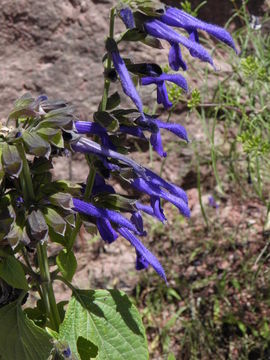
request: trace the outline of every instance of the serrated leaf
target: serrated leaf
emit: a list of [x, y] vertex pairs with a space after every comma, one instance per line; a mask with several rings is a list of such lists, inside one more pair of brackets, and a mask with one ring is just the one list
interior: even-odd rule
[[77, 267], [77, 263], [76, 258], [73, 252], [72, 251], [68, 251], [64, 249], [58, 255], [56, 259], [56, 261], [57, 265], [63, 276], [66, 280], [71, 281], [75, 273]]
[[53, 347], [53, 344], [50, 337], [46, 332], [46, 331], [35, 325], [23, 312], [20, 306], [16, 301], [5, 306], [0, 309], [0, 360], [47, 360]]
[[43, 213], [46, 221], [49, 226], [52, 227], [55, 232], [61, 235], [64, 235], [65, 233], [66, 227], [66, 223], [65, 221], [54, 209], [47, 207], [48, 208], [44, 209]]
[[28, 286], [23, 268], [19, 261], [13, 256], [10, 255], [0, 260], [0, 277], [10, 285], [15, 288], [21, 289], [28, 290]]
[[41, 211], [38, 209], [39, 210], [34, 210], [28, 215], [27, 220], [29, 228], [29, 233], [31, 236], [33, 240], [43, 243], [48, 240], [48, 226]]
[[94, 113], [94, 120], [104, 127], [109, 131], [113, 131], [111, 132], [118, 130], [119, 126], [118, 120], [112, 115], [109, 113], [105, 111], [99, 111]]
[[23, 162], [15, 145], [9, 145], [5, 143], [2, 148], [2, 161], [4, 169], [7, 174], [16, 178], [18, 178], [21, 172], [22, 168]]
[[77, 348], [77, 342], [80, 336], [90, 341], [98, 347], [98, 352], [96, 360], [147, 360], [148, 356], [147, 343], [144, 329], [140, 315], [135, 307], [124, 293], [117, 290], [95, 290], [75, 290], [68, 307], [64, 321], [60, 326], [60, 339], [67, 341], [73, 353], [80, 358]]
[[120, 96], [118, 92], [113, 93], [110, 97], [109, 97], [107, 101], [106, 110], [111, 110], [115, 108], [119, 105], [121, 101]]
[[24, 131], [22, 138], [27, 149], [30, 154], [37, 156], [43, 156], [48, 157], [50, 153], [51, 148], [49, 143], [36, 133], [32, 132]]

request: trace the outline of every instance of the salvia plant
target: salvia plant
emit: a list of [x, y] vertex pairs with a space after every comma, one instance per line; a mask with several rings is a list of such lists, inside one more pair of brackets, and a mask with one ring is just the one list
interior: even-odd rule
[[[155, 115], [147, 115], [134, 80], [142, 86], [156, 85], [157, 103], [168, 109], [173, 105], [167, 94], [166, 83], [170, 82], [188, 92], [187, 82], [178, 69], [188, 70], [180, 49], [185, 47], [192, 57], [214, 64], [209, 52], [199, 43], [198, 30], [202, 30], [235, 49], [233, 41], [228, 32], [217, 26], [200, 21], [182, 10], [164, 6], [157, 1], [125, 0], [110, 10], [109, 34], [105, 41], [104, 70], [104, 91], [98, 108], [90, 121], [80, 121], [74, 114], [72, 107], [64, 101], [50, 100], [45, 94], [35, 98], [27, 94], [18, 99], [6, 122], [0, 129], [0, 302], [0, 360], [87, 359], [149, 359], [145, 332], [139, 314], [129, 299], [123, 292], [115, 290], [84, 290], [73, 287], [72, 279], [78, 265], [72, 248], [82, 225], [96, 227], [102, 239], [116, 247], [120, 235], [133, 246], [136, 253], [136, 269], [141, 270], [151, 266], [163, 280], [167, 282], [164, 269], [156, 257], [146, 246], [147, 240], [142, 214], [145, 213], [164, 223], [166, 218], [162, 208], [162, 200], [169, 201], [187, 218], [190, 214], [187, 196], [182, 188], [163, 179], [152, 171], [139, 164], [126, 155], [127, 150], [124, 140], [128, 135], [150, 141], [152, 148], [162, 157], [166, 156], [162, 144], [161, 129], [170, 131], [184, 141], [189, 141], [185, 127], [177, 123], [164, 122]], [[139, 42], [162, 50], [161, 39], [170, 43], [169, 64], [171, 71], [164, 73], [158, 64], [140, 62], [121, 56], [118, 44], [129, 42]], [[54, 180], [50, 171], [53, 167], [53, 159], [77, 152], [84, 154], [89, 167], [89, 174], [84, 184], [75, 184], [62, 179]], [[109, 181], [112, 176], [127, 188], [134, 188], [139, 193], [148, 195], [149, 203], [117, 193]], [[56, 302], [53, 286], [55, 281], [64, 282], [72, 291], [70, 302]], [[114, 35], [114, 25], [116, 18], [121, 18], [127, 29], [121, 34]], [[49, 257], [48, 248], [53, 243], [60, 244], [62, 249], [55, 257]], [[133, 104], [131, 108], [122, 107], [121, 102], [125, 94]], [[120, 80], [123, 94], [109, 90]], [[34, 295], [30, 299], [34, 307], [27, 305], [29, 293]]]

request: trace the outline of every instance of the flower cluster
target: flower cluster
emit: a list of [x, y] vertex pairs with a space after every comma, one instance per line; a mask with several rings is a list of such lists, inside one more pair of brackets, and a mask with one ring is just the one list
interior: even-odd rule
[[[167, 93], [166, 82], [172, 82], [187, 92], [188, 88], [185, 78], [178, 73], [163, 73], [159, 65], [152, 63], [141, 63], [135, 64], [121, 57], [117, 43], [111, 36], [106, 41], [105, 72], [105, 83], [110, 84], [112, 78], [119, 77], [123, 91], [135, 105], [136, 109], [125, 109], [120, 106], [121, 100], [117, 92], [108, 97], [104, 97], [98, 110], [93, 117], [93, 121], [81, 121], [75, 117], [70, 107], [64, 102], [52, 102], [44, 95], [35, 99], [27, 95], [18, 100], [10, 116], [18, 125], [17, 130], [4, 133], [4, 128], [0, 133], [0, 151], [1, 155], [0, 178], [0, 189], [2, 196], [0, 200], [0, 240], [5, 239], [14, 249], [20, 242], [32, 248], [39, 242], [43, 243], [49, 238], [69, 248], [72, 236], [77, 229], [78, 219], [95, 225], [104, 241], [111, 244], [121, 235], [135, 248], [137, 256], [136, 269], [141, 270], [151, 265], [166, 282], [165, 272], [157, 259], [143, 244], [137, 237], [146, 235], [143, 225], [142, 213], [146, 213], [164, 223], [166, 218], [162, 208], [162, 200], [168, 201], [175, 206], [183, 216], [188, 218], [190, 214], [186, 192], [178, 186], [166, 181], [124, 154], [125, 149], [120, 140], [128, 134], [139, 138], [149, 140], [154, 150], [162, 157], [166, 156], [162, 143], [161, 133], [162, 129], [169, 131], [184, 141], [188, 142], [187, 132], [181, 124], [161, 121], [156, 115], [148, 115], [144, 110], [142, 101], [131, 76], [137, 76], [142, 86], [153, 84], [157, 85], [157, 102], [167, 108], [172, 106]], [[172, 70], [188, 69], [182, 57], [180, 46], [186, 47], [191, 55], [213, 65], [211, 55], [199, 44], [198, 29], [203, 30], [235, 49], [232, 38], [224, 29], [198, 20], [180, 10], [168, 7], [161, 13], [147, 14], [124, 5], [118, 13], [127, 28], [120, 41], [133, 41], [134, 38], [159, 47], [159, 40], [167, 40], [171, 46], [169, 53], [169, 63]], [[86, 185], [76, 185], [61, 181], [52, 181], [50, 170], [53, 156], [65, 156], [67, 151], [84, 153], [91, 165], [91, 171]], [[149, 195], [149, 204], [143, 204], [139, 200], [116, 193], [113, 187], [108, 181], [112, 175], [140, 193]], [[189, 37], [182, 36], [172, 28], [176, 26], [187, 31]], [[28, 155], [32, 155], [31, 161]]]

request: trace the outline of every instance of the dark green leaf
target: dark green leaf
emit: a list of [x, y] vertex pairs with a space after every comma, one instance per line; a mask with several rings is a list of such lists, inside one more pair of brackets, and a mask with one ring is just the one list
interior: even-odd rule
[[24, 143], [29, 153], [36, 156], [43, 156], [48, 157], [50, 153], [51, 148], [49, 143], [42, 138], [42, 137], [37, 134], [32, 132], [24, 131], [23, 135], [22, 136]]
[[125, 359], [132, 360], [147, 360], [148, 356], [147, 343], [144, 329], [140, 315], [135, 307], [124, 293], [117, 290], [98, 290], [94, 291], [90, 290], [74, 290], [73, 296], [69, 304], [64, 321], [60, 326], [60, 338], [68, 343], [73, 353], [79, 357], [77, 346], [78, 339], [81, 337], [92, 342], [98, 349], [96, 360], [108, 359], [113, 360]]
[[113, 93], [110, 97], [109, 97], [107, 101], [106, 110], [111, 110], [115, 108], [119, 105], [121, 101], [120, 96], [118, 92]]
[[45, 127], [37, 130], [37, 133], [44, 139], [54, 145], [58, 147], [62, 148], [64, 147], [64, 143], [61, 130], [56, 128], [49, 128]]
[[48, 239], [48, 226], [41, 211], [38, 209], [39, 210], [34, 210], [28, 215], [27, 220], [29, 227], [29, 233], [31, 236], [33, 240], [37, 241], [42, 243]]
[[0, 309], [0, 356], [1, 360], [47, 360], [53, 347], [50, 336], [46, 332], [46, 331], [35, 325], [33, 321], [29, 320], [27, 316], [22, 312], [20, 305], [16, 301]]
[[156, 38], [149, 35], [148, 35], [144, 38], [146, 39], [141, 40], [141, 42], [153, 48], [159, 49], [163, 49], [163, 47], [160, 40]]
[[114, 116], [109, 113], [105, 111], [99, 111], [94, 113], [94, 120], [104, 127], [109, 131], [113, 131], [111, 132], [118, 130], [119, 126], [119, 124], [117, 120]]
[[131, 64], [127, 65], [127, 69], [131, 72], [137, 75], [142, 76], [159, 76], [162, 74], [162, 70], [159, 65], [152, 63], [140, 63], [136, 64]]
[[28, 290], [28, 286], [23, 268], [20, 262], [13, 256], [10, 255], [0, 260], [0, 277], [10, 285], [15, 288], [21, 289]]
[[98, 354], [98, 347], [89, 340], [86, 339], [80, 336], [78, 339], [77, 344], [77, 349], [80, 356], [81, 360], [88, 360], [92, 358], [96, 358]]
[[52, 162], [49, 160], [45, 158], [39, 158], [35, 157], [31, 167], [31, 172], [34, 174], [43, 174], [43, 173], [48, 171], [53, 168]]
[[132, 28], [134, 29], [129, 29], [123, 33], [121, 37], [121, 41], [140, 41], [144, 39], [147, 35], [146, 33], [141, 30], [140, 30], [136, 28]]
[[116, 194], [108, 194], [104, 195], [96, 195], [94, 198], [94, 202], [97, 206], [115, 210], [126, 211], [130, 212], [131, 211], [136, 211], [135, 203], [138, 199], [132, 199]]
[[9, 145], [5, 143], [3, 147], [2, 148], [2, 161], [5, 172], [9, 175], [18, 178], [22, 169], [22, 166], [23, 162], [15, 145]]
[[32, 98], [31, 94], [27, 93], [28, 94], [25, 94], [19, 99], [15, 102], [15, 106], [14, 108], [9, 115], [9, 119], [16, 119], [20, 117], [32, 117], [36, 116], [36, 113], [33, 105], [35, 104], [35, 100], [36, 99]]
[[77, 262], [74, 254], [72, 251], [68, 251], [64, 249], [58, 255], [56, 259], [56, 261], [57, 265], [63, 276], [66, 280], [71, 281], [75, 273], [77, 266]]

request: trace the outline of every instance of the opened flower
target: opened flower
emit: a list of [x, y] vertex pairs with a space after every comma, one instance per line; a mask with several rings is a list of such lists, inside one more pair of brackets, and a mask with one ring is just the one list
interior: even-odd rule
[[163, 104], [165, 108], [166, 109], [172, 106], [172, 103], [169, 101], [165, 81], [173, 82], [174, 83], [180, 87], [187, 91], [188, 89], [187, 83], [184, 77], [178, 74], [165, 74], [165, 73], [158, 77], [145, 77], [141, 79], [142, 86], [143, 85], [156, 84], [157, 86], [157, 100], [158, 104]]

